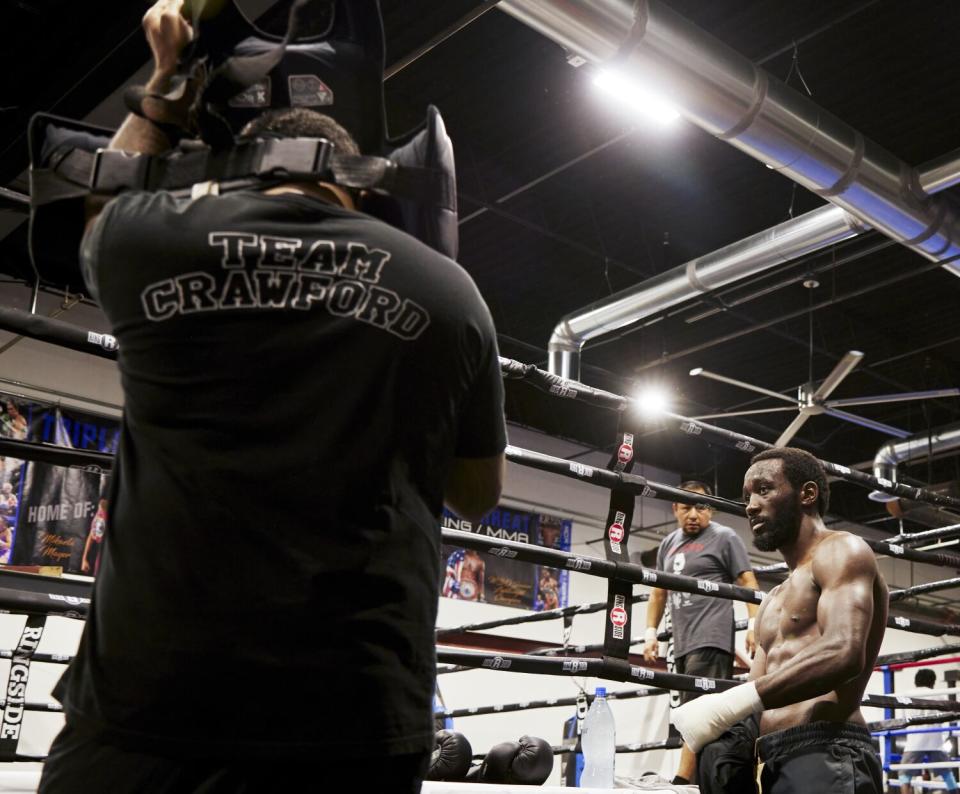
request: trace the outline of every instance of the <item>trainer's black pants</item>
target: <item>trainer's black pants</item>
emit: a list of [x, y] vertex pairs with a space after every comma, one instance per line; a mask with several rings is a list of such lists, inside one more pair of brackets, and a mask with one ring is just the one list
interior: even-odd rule
[[332, 755], [279, 760], [250, 759], [246, 761], [186, 760], [121, 749], [68, 725], [56, 738], [45, 763], [39, 790], [40, 794], [214, 794], [261, 794], [274, 791], [294, 792], [363, 791], [419, 794], [429, 761], [428, 753], [347, 761]]

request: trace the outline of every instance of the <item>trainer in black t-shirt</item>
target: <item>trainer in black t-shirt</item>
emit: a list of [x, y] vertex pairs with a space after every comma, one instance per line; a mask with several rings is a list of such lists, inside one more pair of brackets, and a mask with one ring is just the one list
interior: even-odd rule
[[495, 457], [505, 448], [502, 385], [492, 319], [472, 280], [459, 266], [409, 236], [373, 218], [302, 195], [245, 192], [180, 201], [164, 193], [131, 193], [112, 200], [88, 234], [81, 252], [88, 282], [117, 335], [125, 401], [124, 426], [113, 485], [109, 534], [81, 647], [59, 690], [69, 719], [128, 747], [180, 754], [297, 755], [316, 747], [346, 757], [421, 752], [430, 748], [440, 538], [438, 524], [447, 472], [454, 458]]

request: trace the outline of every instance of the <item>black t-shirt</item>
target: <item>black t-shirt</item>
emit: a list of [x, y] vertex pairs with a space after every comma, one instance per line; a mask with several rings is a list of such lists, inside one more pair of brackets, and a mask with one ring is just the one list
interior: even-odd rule
[[492, 319], [472, 280], [458, 264], [374, 218], [299, 195], [245, 192], [179, 201], [164, 193], [130, 193], [112, 200], [82, 243], [87, 283], [98, 298], [120, 343], [119, 363], [125, 397], [124, 423], [114, 480], [107, 541], [80, 650], [58, 690], [69, 718], [126, 746], [187, 755], [295, 755], [316, 747], [346, 755], [417, 752], [431, 747], [435, 624], [439, 576], [439, 522], [445, 478], [453, 457], [493, 457], [504, 449], [503, 391]]

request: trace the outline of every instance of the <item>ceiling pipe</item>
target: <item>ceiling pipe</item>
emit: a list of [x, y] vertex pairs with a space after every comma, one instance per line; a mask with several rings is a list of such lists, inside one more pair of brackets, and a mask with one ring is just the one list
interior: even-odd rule
[[[570, 379], [579, 377], [579, 356], [584, 342], [704, 293], [875, 228], [934, 262], [960, 255], [960, 226], [946, 202], [929, 199], [917, 172], [885, 150], [655, 0], [502, 0], [499, 8], [571, 51], [593, 63], [613, 65], [666, 95], [684, 117], [833, 203], [694, 260], [562, 318], [549, 343], [549, 370]], [[928, 187], [942, 190], [955, 179], [955, 168], [941, 161]], [[960, 276], [960, 265], [944, 265]]]
[[[888, 441], [878, 449], [873, 462], [873, 474], [879, 479], [897, 482], [897, 468], [901, 463], [921, 458], [960, 450], [960, 423], [955, 423], [929, 432], [915, 435], [905, 439]], [[879, 491], [873, 491], [868, 495], [871, 500], [879, 502], [888, 502], [897, 498]]]

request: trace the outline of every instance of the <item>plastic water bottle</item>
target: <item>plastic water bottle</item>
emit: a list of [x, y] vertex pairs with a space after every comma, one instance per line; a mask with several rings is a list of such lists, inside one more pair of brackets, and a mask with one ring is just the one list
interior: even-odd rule
[[584, 788], [597, 788], [610, 789], [614, 788], [614, 773], [616, 738], [614, 718], [606, 698], [606, 689], [598, 686], [595, 691], [595, 698], [584, 720], [582, 740], [582, 746], [584, 758], [584, 766], [579, 785]]

